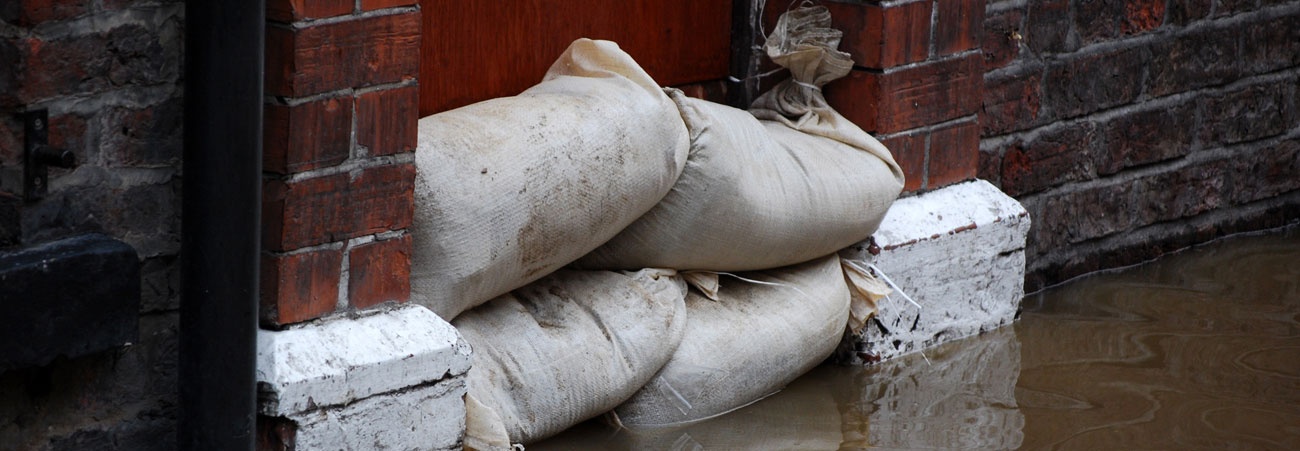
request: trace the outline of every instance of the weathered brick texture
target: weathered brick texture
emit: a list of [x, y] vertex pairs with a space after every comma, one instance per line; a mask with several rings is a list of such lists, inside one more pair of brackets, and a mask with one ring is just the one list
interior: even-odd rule
[[296, 105], [267, 104], [264, 111], [264, 140], [263, 169], [271, 173], [287, 174], [336, 165], [347, 159], [351, 153], [351, 137], [353, 117], [353, 98], [349, 96], [339, 96], [309, 101]]
[[371, 86], [414, 79], [418, 74], [418, 65], [420, 20], [418, 11], [359, 17], [354, 20], [292, 27], [272, 26], [267, 28], [266, 91], [268, 95], [300, 97], [336, 90]]
[[1300, 197], [1295, 144], [1300, 127], [1300, 1], [1130, 0], [1047, 0], [1022, 3], [994, 2], [987, 7], [982, 40], [985, 72], [977, 173], [1022, 200], [1036, 220], [1028, 244], [1029, 289], [1051, 284], [1085, 272], [1139, 262], [1173, 250], [1229, 233], [1279, 226], [1297, 221]]
[[410, 225], [413, 211], [414, 165], [409, 163], [400, 165], [382, 165], [360, 170], [357, 175], [347, 172], [293, 181], [272, 180], [266, 183], [263, 195], [263, 248], [272, 251], [284, 251], [344, 240], [360, 236], [404, 229]]
[[923, 188], [926, 176], [925, 169], [928, 138], [928, 133], [918, 132], [900, 134], [882, 138], [880, 142], [890, 149], [894, 158], [903, 170], [905, 178], [904, 191], [913, 192]]
[[[922, 0], [896, 3], [827, 2], [834, 26], [845, 32], [841, 48], [854, 58], [855, 68], [847, 77], [828, 85], [825, 92], [829, 103], [846, 117], [866, 130], [879, 135], [903, 168], [906, 178], [905, 191], [912, 192], [934, 189], [975, 177], [979, 161], [978, 118], [981, 108], [985, 54], [980, 49], [983, 38], [985, 0]], [[946, 123], [961, 120], [961, 127]]]
[[418, 86], [415, 78], [419, 67], [420, 13], [413, 0], [385, 0], [354, 2], [305, 2], [298, 0], [277, 0], [268, 5], [266, 90], [272, 98], [265, 107], [263, 217], [263, 249], [270, 268], [263, 271], [262, 325], [272, 328], [325, 316], [339, 309], [365, 308], [389, 301], [405, 302], [409, 297], [410, 238], [403, 234], [413, 218], [414, 167], [411, 156], [417, 144]]
[[[139, 339], [128, 348], [57, 361], [43, 367], [12, 369], [0, 375], [0, 388], [10, 420], [0, 427], [0, 449], [88, 449], [110, 446], [126, 449], [159, 450], [176, 448], [176, 337], [179, 278], [182, 95], [183, 1], [8, 0], [0, 3], [0, 147], [0, 255], [13, 246], [38, 244], [87, 232], [105, 233], [132, 246], [141, 260]], [[36, 109], [48, 109], [49, 145], [71, 151], [77, 158], [75, 169], [51, 168], [48, 194], [41, 200], [22, 200], [23, 124], [15, 114]]]
[[264, 254], [261, 264], [261, 322], [266, 325], [289, 324], [317, 318], [336, 309], [343, 256], [339, 249], [323, 249], [286, 255]]
[[364, 308], [390, 301], [404, 302], [410, 298], [410, 264], [411, 238], [408, 234], [400, 237], [368, 243], [351, 249], [349, 253], [349, 295], [352, 306], [359, 308]]
[[366, 93], [359, 96], [357, 107], [357, 137], [358, 145], [366, 149], [369, 155], [378, 156], [414, 152], [417, 138], [418, 106], [418, 87], [414, 85]]

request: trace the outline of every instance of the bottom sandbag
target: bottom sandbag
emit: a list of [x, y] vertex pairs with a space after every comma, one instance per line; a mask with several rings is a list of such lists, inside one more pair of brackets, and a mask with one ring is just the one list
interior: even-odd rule
[[629, 427], [669, 426], [704, 420], [745, 406], [774, 393], [824, 360], [833, 351], [843, 334], [848, 318], [850, 295], [837, 255], [789, 267], [738, 274], [752, 282], [723, 276], [716, 302], [692, 290], [687, 296], [687, 320], [685, 336], [669, 362], [648, 384], [615, 410], [618, 422]]
[[500, 444], [499, 431], [504, 430], [510, 443], [531, 443], [614, 408], [642, 387], [670, 358], [684, 335], [686, 284], [670, 270], [648, 270], [628, 272], [562, 270], [462, 314], [452, 322], [473, 349], [473, 365], [467, 375], [468, 394], [477, 402], [466, 420], [488, 436], [467, 438], [466, 443]]

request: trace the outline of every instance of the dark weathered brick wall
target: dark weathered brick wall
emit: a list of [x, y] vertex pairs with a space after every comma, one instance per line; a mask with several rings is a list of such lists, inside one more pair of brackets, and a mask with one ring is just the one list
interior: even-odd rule
[[1136, 263], [1226, 234], [1275, 227], [1300, 220], [1300, 1], [1260, 0], [988, 0], [983, 27], [984, 87], [979, 175], [1021, 200], [1035, 220], [1028, 247], [1028, 288], [1033, 289], [1091, 271]]
[[[173, 449], [176, 406], [176, 311], [178, 307], [178, 275], [182, 93], [183, 2], [172, 0], [12, 0], [0, 2], [0, 247], [38, 243], [83, 232], [103, 232], [133, 246], [142, 264], [139, 340], [129, 346], [89, 356], [59, 360], [45, 367], [0, 372], [0, 449]], [[22, 202], [22, 125], [14, 113], [39, 108], [50, 110], [50, 144], [74, 151], [79, 165], [74, 169], [51, 169], [49, 196], [35, 203]]]

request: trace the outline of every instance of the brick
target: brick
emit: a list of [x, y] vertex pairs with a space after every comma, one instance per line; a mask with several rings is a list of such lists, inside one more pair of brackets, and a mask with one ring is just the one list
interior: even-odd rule
[[973, 54], [969, 56], [919, 65], [885, 73], [880, 78], [880, 97], [877, 132], [888, 133], [937, 123], [956, 118], [977, 113], [980, 107], [983, 80], [982, 59], [980, 55]]
[[1074, 3], [1074, 26], [1083, 44], [1099, 42], [1109, 40], [1119, 35], [1120, 23], [1124, 16], [1126, 0], [1079, 0]]
[[1179, 35], [1176, 39], [1153, 46], [1148, 79], [1148, 94], [1157, 97], [1208, 86], [1221, 84], [1238, 78], [1240, 64], [1238, 52], [1238, 35], [1241, 31], [1234, 29], [1213, 29], [1205, 28], [1192, 33]]
[[415, 78], [418, 74], [420, 43], [420, 19], [418, 10], [407, 13], [355, 18], [351, 20], [309, 26], [299, 29], [272, 27], [267, 28], [266, 83], [267, 95], [301, 97], [328, 91], [348, 88], [363, 87]]
[[832, 26], [845, 32], [840, 48], [851, 55], [857, 66], [867, 68], [882, 69], [925, 60], [929, 55], [932, 7], [930, 1], [920, 1], [884, 7], [868, 3], [848, 3], [828, 2], [824, 4], [832, 14]]
[[1239, 158], [1235, 160], [1235, 167], [1232, 171], [1233, 177], [1231, 201], [1235, 204], [1242, 204], [1275, 197], [1290, 192], [1300, 190], [1300, 155], [1300, 139], [1293, 139], [1280, 142], [1276, 145], [1262, 145], [1250, 152], [1253, 158]]
[[182, 32], [176, 22], [161, 25], [159, 29], [151, 29], [145, 26], [130, 24], [117, 27], [107, 33], [107, 50], [110, 54], [112, 61], [107, 75], [113, 86], [150, 85], [172, 83], [179, 79], [182, 69], [179, 49]]
[[847, 77], [827, 85], [826, 94], [829, 104], [846, 117], [867, 131], [885, 134], [931, 125], [978, 112], [982, 85], [981, 55], [972, 54], [967, 56], [891, 70], [882, 73], [854, 70]]
[[409, 234], [398, 238], [369, 243], [353, 248], [349, 252], [349, 298], [351, 305], [357, 308], [365, 308], [389, 301], [406, 302], [410, 296], [410, 266], [411, 238]]
[[[0, 67], [7, 68], [0, 71], [0, 109], [15, 109], [20, 102], [17, 94], [20, 88], [20, 75], [22, 71], [23, 53], [18, 46], [25, 42], [19, 39], [5, 38], [0, 38]], [[1, 140], [0, 144], [6, 144]]]
[[934, 32], [934, 49], [936, 56], [943, 56], [977, 48], [983, 33], [982, 29], [985, 13], [985, 0], [936, 0], [936, 16]]
[[1163, 23], [1166, 13], [1166, 7], [1165, 0], [1131, 0], [1123, 3], [1125, 8], [1123, 21], [1121, 23], [1120, 31], [1126, 35], [1135, 35], [1150, 31], [1160, 27]]
[[142, 313], [151, 312], [172, 311], [179, 308], [180, 278], [180, 272], [179, 255], [166, 255], [144, 260], [141, 266], [141, 276], [140, 309]]
[[0, 114], [0, 168], [21, 168], [22, 162], [24, 145], [23, 130], [23, 125], [17, 115], [4, 115]]
[[1145, 47], [1132, 47], [1088, 54], [1051, 64], [1045, 69], [1042, 92], [1043, 109], [1049, 119], [1067, 119], [1132, 102], [1141, 94], [1144, 70], [1151, 56]]
[[355, 5], [355, 0], [268, 0], [266, 4], [266, 18], [270, 20], [288, 23], [289, 22], [338, 16], [353, 13]]
[[843, 78], [833, 81], [825, 86], [824, 91], [828, 103], [841, 114], [860, 127], [869, 132], [877, 131], [878, 127], [877, 121], [879, 113], [878, 108], [881, 101], [880, 80], [880, 74], [855, 69]]
[[264, 184], [263, 203], [263, 249], [278, 251], [294, 249], [388, 231], [405, 229], [410, 225], [413, 213], [413, 193], [415, 169], [413, 164], [397, 164], [360, 169], [357, 174], [336, 174], [288, 182], [272, 179]]
[[361, 0], [361, 9], [364, 11], [368, 11], [380, 9], [404, 6], [412, 6], [418, 4], [417, 0]]
[[1041, 75], [1036, 71], [1023, 71], [1019, 73], [993, 77], [986, 77], [983, 90], [982, 111], [980, 118], [983, 133], [986, 137], [1025, 129], [1040, 123], [1039, 114], [1041, 103]]
[[929, 162], [927, 171], [926, 190], [932, 190], [975, 178], [978, 170], [979, 156], [980, 127], [974, 119], [933, 130], [931, 134], [929, 148]]
[[1016, 9], [994, 12], [984, 19], [982, 26], [982, 38], [980, 47], [984, 57], [984, 71], [988, 71], [1007, 66], [1019, 58], [1021, 45], [1024, 41], [1023, 36], [1023, 28], [1024, 14], [1022, 10]]
[[1300, 13], [1288, 16], [1278, 17], [1263, 23], [1243, 27], [1246, 34], [1244, 41], [1249, 44], [1242, 46], [1242, 58], [1245, 62], [1245, 70], [1256, 75], [1292, 67], [1300, 66]]
[[347, 159], [350, 155], [353, 111], [353, 98], [348, 96], [319, 99], [292, 106], [269, 104], [264, 109], [265, 121], [263, 139], [264, 150], [263, 161], [265, 171], [286, 174], [335, 165]]
[[178, 95], [158, 104], [139, 108], [123, 107], [109, 109], [97, 117], [98, 127], [99, 150], [103, 153], [105, 164], [111, 167], [171, 167], [179, 164], [182, 151], [183, 98]]
[[1093, 145], [1096, 133], [1095, 126], [1088, 122], [1066, 123], [1054, 129], [1045, 131], [1032, 138], [1009, 147], [1004, 156], [1002, 166], [1002, 189], [1013, 196], [1035, 192], [1070, 182], [1095, 178]]
[[1078, 48], [1077, 38], [1071, 35], [1072, 26], [1069, 0], [1043, 0], [1030, 2], [1026, 13], [1024, 37], [1026, 45], [1036, 54], [1071, 52]]
[[1243, 142], [1280, 134], [1295, 126], [1297, 114], [1295, 102], [1290, 100], [1294, 98], [1296, 79], [1292, 78], [1270, 83], [1250, 85], [1238, 90], [1202, 99], [1203, 103], [1202, 112], [1204, 118], [1199, 137], [1204, 145], [1229, 144]]
[[1231, 161], [1226, 159], [1203, 162], [1156, 174], [1132, 181], [1133, 198], [1130, 207], [1133, 211], [1136, 225], [1144, 225], [1189, 217], [1225, 206], [1225, 180], [1223, 175], [1231, 169]]
[[47, 41], [31, 38], [22, 39], [20, 51], [23, 55], [22, 71], [18, 82], [17, 103], [32, 103], [55, 96], [94, 92], [105, 89], [109, 83], [105, 75], [113, 64], [104, 39], [98, 36], [88, 35]]
[[[180, 179], [169, 179], [164, 181], [126, 185], [118, 183], [76, 183], [54, 189], [42, 201], [25, 205], [23, 213], [24, 229], [29, 235], [24, 238], [30, 242], [39, 242], [79, 233], [98, 232], [117, 237], [131, 245], [141, 258], [177, 254], [180, 246]], [[88, 164], [77, 168], [83, 176], [108, 179], [111, 175], [102, 168]], [[57, 177], [55, 170], [51, 168], [51, 178]]]
[[928, 137], [927, 133], [915, 132], [911, 133], [885, 137], [881, 141], [891, 152], [895, 160], [900, 166], [903, 171], [905, 179], [904, 192], [915, 192], [924, 187], [926, 168], [926, 143]]
[[418, 86], [408, 86], [392, 89], [372, 92], [360, 95], [357, 101], [357, 144], [368, 149], [370, 155], [389, 155], [414, 151], [418, 137]]
[[1047, 253], [1089, 240], [1105, 237], [1128, 230], [1134, 225], [1135, 216], [1132, 207], [1135, 203], [1129, 184], [1119, 183], [1078, 190], [1071, 190], [1039, 200], [1043, 207], [1039, 216], [1034, 217], [1035, 226], [1030, 233], [1035, 250]]
[[[49, 127], [48, 135], [49, 145], [55, 148], [72, 150], [79, 165], [97, 161], [99, 146], [91, 144], [102, 135], [110, 135], [117, 130], [100, 126], [94, 127], [102, 132], [88, 136], [89, 124], [98, 118], [84, 116], [77, 114], [64, 114], [48, 117]], [[22, 146], [15, 150], [21, 151]], [[116, 108], [112, 110], [120, 110]]]
[[1208, 16], [1212, 6], [1212, 0], [1167, 0], [1167, 21], [1172, 25], [1186, 25], [1204, 18]]
[[[27, 38], [16, 41], [22, 64], [18, 65], [20, 72], [12, 82], [17, 85], [15, 100], [19, 103], [33, 103], [56, 96], [98, 93], [121, 86], [172, 84], [180, 77], [180, 33], [177, 24], [163, 25], [164, 30], [152, 30], [139, 24], [127, 23], [102, 33], [72, 36], [50, 40]], [[167, 27], [178, 32], [170, 33]]]
[[287, 255], [263, 254], [261, 265], [261, 300], [260, 317], [262, 324], [280, 326], [315, 319], [335, 310], [338, 298], [338, 289], [343, 255], [341, 250], [325, 249]]
[[993, 184], [1001, 189], [1001, 169], [1004, 149], [993, 147], [986, 147], [982, 145], [978, 156], [977, 177]]
[[14, 20], [17, 25], [28, 27], [37, 25], [47, 22], [67, 20], [90, 13], [94, 3], [89, 0], [13, 0], [15, 11], [5, 13], [5, 20]]
[[1220, 17], [1229, 16], [1253, 10], [1256, 8], [1257, 0], [1214, 0], [1215, 5], [1213, 16]]
[[1105, 143], [1097, 164], [1098, 173], [1104, 175], [1112, 174], [1126, 168], [1177, 158], [1190, 153], [1195, 129], [1196, 110], [1193, 104], [1185, 103], [1164, 108], [1132, 112], [1115, 118], [1103, 125]]

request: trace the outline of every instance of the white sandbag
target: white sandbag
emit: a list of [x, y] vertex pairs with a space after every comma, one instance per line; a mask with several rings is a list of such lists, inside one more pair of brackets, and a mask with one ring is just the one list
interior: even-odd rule
[[721, 279], [717, 301], [710, 300], [693, 290], [687, 294], [687, 320], [685, 336], [669, 362], [648, 384], [615, 410], [618, 421], [629, 427], [670, 426], [707, 419], [743, 407], [775, 392], [824, 360], [834, 350], [844, 332], [848, 316], [850, 294], [837, 256], [832, 255], [792, 267], [745, 273], [738, 275], [755, 283], [727, 276]]
[[419, 144], [416, 154], [415, 213], [412, 228], [412, 299], [449, 320], [466, 309], [540, 278], [599, 246], [656, 204], [671, 187], [683, 167], [689, 146], [687, 133], [674, 104], [635, 62], [613, 42], [579, 39], [553, 65], [541, 83], [514, 97], [494, 99], [420, 119]]
[[[793, 77], [759, 98], [750, 112], [673, 93], [690, 133], [691, 151], [681, 177], [661, 203], [603, 246], [576, 262], [579, 267], [613, 269], [657, 267], [727, 271], [773, 268], [807, 261], [861, 241], [873, 234], [903, 186], [903, 174], [886, 147], [829, 107], [818, 87], [847, 73], [852, 63], [844, 53], [835, 51], [839, 35], [832, 42], [818, 41], [820, 47], [803, 41], [773, 50], [773, 46], [788, 41], [774, 34], [769, 40], [769, 53], [777, 63], [789, 65]], [[806, 24], [796, 31], [820, 36], [839, 32]], [[790, 32], [789, 20], [784, 15], [777, 32]], [[795, 57], [782, 57], [784, 50], [795, 52]]]
[[[473, 365], [467, 375], [468, 394], [476, 400], [475, 411], [484, 417], [466, 419], [481, 431], [504, 430], [510, 443], [527, 443], [552, 435], [580, 422], [610, 410], [639, 390], [669, 359], [684, 335], [686, 284], [669, 270], [645, 270], [634, 273], [563, 270], [466, 312], [452, 322], [473, 349]], [[501, 443], [500, 437], [475, 437], [465, 443]], [[501, 427], [483, 426], [494, 414]]]

